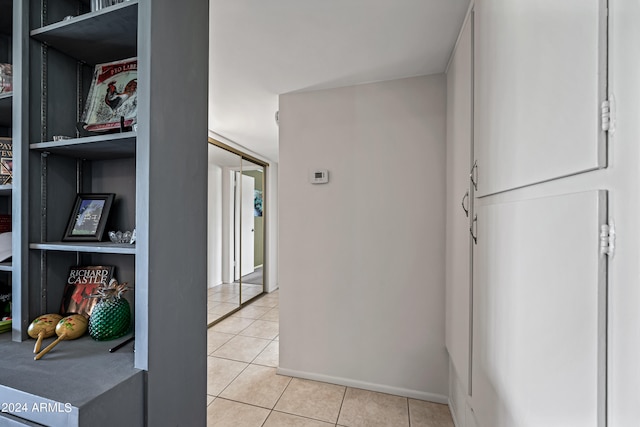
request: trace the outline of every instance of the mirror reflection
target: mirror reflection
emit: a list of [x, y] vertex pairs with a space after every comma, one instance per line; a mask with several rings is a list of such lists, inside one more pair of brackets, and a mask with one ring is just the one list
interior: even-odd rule
[[265, 181], [264, 176], [264, 166], [250, 161], [235, 153], [210, 143], [209, 147], [208, 194], [208, 317], [207, 322], [209, 326], [238, 310], [241, 305], [262, 294], [264, 287], [264, 261], [265, 257], [264, 226], [265, 211], [264, 196]]
[[241, 177], [242, 181], [241, 190], [241, 216], [237, 233], [240, 244], [240, 271], [241, 295], [240, 302], [245, 303], [263, 292], [264, 228], [264, 205], [263, 200], [264, 180], [263, 167], [244, 159], [243, 158]]

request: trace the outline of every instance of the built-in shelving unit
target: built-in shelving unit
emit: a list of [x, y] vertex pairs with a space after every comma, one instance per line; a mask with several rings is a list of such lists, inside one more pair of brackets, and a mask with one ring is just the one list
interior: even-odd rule
[[[204, 425], [206, 385], [206, 232], [207, 126], [208, 2], [189, 0], [182, 2], [130, 1], [91, 12], [89, 0], [0, 0], [0, 25], [10, 25], [10, 30], [0, 28], [0, 39], [11, 39], [14, 79], [14, 93], [0, 96], [0, 136], [12, 136], [14, 147], [14, 184], [0, 188], [0, 214], [4, 208], [13, 213], [14, 263], [0, 263], [0, 272], [9, 271], [13, 277], [14, 316], [12, 333], [0, 336], [0, 393], [3, 402], [18, 401], [71, 405], [69, 414], [45, 416], [29, 413], [0, 414], [0, 426], [10, 419], [15, 425], [81, 426], [146, 425]], [[40, 314], [58, 312], [69, 267], [79, 265], [115, 265], [117, 278], [134, 288], [129, 293], [134, 320], [135, 348], [130, 344], [112, 354], [107, 350], [119, 342], [100, 343], [86, 337], [61, 343], [41, 360], [33, 361], [33, 341], [26, 336], [29, 323]], [[96, 64], [138, 57], [138, 130], [118, 133], [93, 133], [78, 129]], [[112, 193], [116, 195], [105, 230], [137, 230], [136, 244], [62, 241], [77, 193]], [[165, 89], [157, 97], [150, 92], [159, 86]], [[176, 396], [172, 389], [189, 390]]]
[[[17, 31], [27, 33], [31, 40], [20, 54], [14, 69], [30, 76], [14, 94], [0, 96], [0, 125], [16, 123], [29, 134], [21, 133], [13, 140], [18, 152], [17, 161], [25, 174], [18, 173], [21, 191], [17, 196], [23, 200], [19, 216], [27, 224], [13, 235], [25, 244], [26, 257], [18, 257], [22, 277], [14, 286], [15, 311], [13, 337], [9, 334], [0, 337], [0, 359], [13, 361], [11, 367], [3, 365], [0, 392], [3, 401], [38, 403], [70, 404], [69, 411], [61, 414], [39, 414], [32, 411], [0, 415], [0, 425], [5, 418], [27, 426], [31, 422], [57, 426], [102, 425], [142, 425], [144, 418], [144, 371], [135, 367], [133, 344], [126, 346], [113, 355], [107, 351], [117, 343], [98, 343], [88, 337], [66, 342], [37, 362], [33, 360], [33, 342], [27, 341], [26, 326], [40, 314], [58, 312], [65, 279], [71, 265], [115, 265], [118, 279], [134, 284], [136, 245], [107, 242], [60, 242], [77, 192], [111, 192], [117, 195], [109, 218], [112, 229], [131, 229], [135, 228], [136, 191], [136, 132], [129, 132], [80, 136], [75, 128], [86, 100], [94, 64], [137, 56], [137, 1], [130, 1], [95, 12], [89, 12], [88, 2], [42, 2], [33, 0], [27, 9], [19, 9], [41, 18], [28, 21], [44, 23], [41, 28], [29, 29], [19, 25]], [[102, 421], [95, 417], [109, 401], [122, 407], [122, 414], [112, 413]], [[13, 186], [0, 186], [0, 198], [13, 196]], [[25, 107], [17, 113], [11, 111], [18, 96]], [[13, 270], [13, 263], [0, 263], [0, 272]], [[21, 0], [13, 3], [19, 8], [25, 6]], [[139, 343], [139, 350], [144, 352], [145, 344]], [[65, 21], [66, 15], [78, 15]], [[78, 393], [69, 390], [80, 387]]]
[[[32, 74], [40, 76], [41, 82], [31, 82], [31, 104], [40, 104], [39, 112], [30, 116], [31, 141], [29, 145], [30, 216], [29, 257], [39, 261], [29, 267], [30, 280], [38, 283], [40, 289], [46, 289], [46, 297], [39, 300], [40, 311], [50, 311], [58, 304], [59, 286], [51, 277], [64, 277], [70, 265], [115, 265], [118, 280], [133, 283], [135, 279], [135, 245], [114, 244], [110, 242], [60, 242], [70, 214], [70, 208], [77, 193], [114, 193], [116, 197], [109, 219], [108, 230], [132, 230], [135, 226], [136, 194], [135, 188], [137, 177], [135, 162], [137, 137], [135, 132], [81, 134], [77, 127], [86, 99], [95, 64], [136, 57], [137, 51], [138, 1], [129, 1], [90, 13], [87, 4], [79, 3], [77, 9], [65, 9], [57, 3], [48, 3], [42, 13], [44, 26], [28, 31], [31, 39], [41, 43], [38, 47], [39, 58], [31, 61]], [[37, 92], [40, 87], [47, 89], [41, 94]], [[60, 104], [67, 106], [67, 110], [60, 110]]]

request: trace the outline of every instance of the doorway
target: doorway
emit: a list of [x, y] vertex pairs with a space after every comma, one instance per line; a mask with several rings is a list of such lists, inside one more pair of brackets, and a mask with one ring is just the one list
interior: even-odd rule
[[211, 326], [239, 310], [242, 306], [263, 293], [265, 288], [265, 221], [266, 213], [265, 206], [266, 172], [267, 164], [240, 152], [216, 140], [209, 139], [208, 183], [208, 258], [207, 303], [208, 310], [207, 325]]

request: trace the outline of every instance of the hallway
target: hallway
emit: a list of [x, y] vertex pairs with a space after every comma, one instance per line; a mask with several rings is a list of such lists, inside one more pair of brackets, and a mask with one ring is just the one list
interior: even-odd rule
[[263, 297], [216, 325], [208, 329], [207, 407], [207, 427], [328, 427], [332, 426], [357, 427], [454, 427], [448, 407], [444, 405], [348, 387], [277, 375], [279, 322], [278, 291]]

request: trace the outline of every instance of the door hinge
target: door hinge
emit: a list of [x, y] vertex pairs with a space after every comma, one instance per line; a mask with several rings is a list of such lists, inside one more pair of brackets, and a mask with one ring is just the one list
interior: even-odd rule
[[615, 240], [616, 236], [615, 227], [612, 221], [611, 224], [604, 224], [600, 226], [600, 254], [610, 256], [608, 257], [613, 257], [615, 250]]
[[610, 104], [609, 100], [606, 100], [602, 102], [601, 107], [601, 126], [603, 131], [607, 132], [610, 130], [611, 126], [611, 111]]

